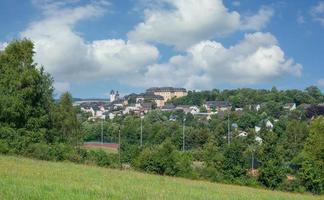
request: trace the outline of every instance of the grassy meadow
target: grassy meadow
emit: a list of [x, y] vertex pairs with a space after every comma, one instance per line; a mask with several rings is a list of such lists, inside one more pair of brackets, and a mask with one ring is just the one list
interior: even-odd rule
[[296, 200], [294, 199], [309, 200], [324, 199], [324, 196], [315, 196], [308, 194], [298, 194], [288, 193], [230, 185], [212, 183], [204, 181], [196, 181], [179, 178], [167, 177], [146, 174], [130, 171], [123, 171], [69, 163], [40, 161], [24, 158], [5, 156], [0, 156], [0, 200], [23, 199], [113, 199], [172, 199], [176, 200], [187, 199], [236, 200]]

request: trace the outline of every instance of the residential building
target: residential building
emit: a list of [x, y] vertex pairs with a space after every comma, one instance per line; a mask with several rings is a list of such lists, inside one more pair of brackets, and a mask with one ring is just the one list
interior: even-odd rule
[[296, 109], [296, 103], [288, 103], [284, 105], [283, 108], [287, 110], [292, 111]]
[[205, 102], [204, 106], [207, 110], [209, 112], [214, 112], [227, 111], [231, 110], [231, 104], [227, 101], [206, 101], [206, 104]]

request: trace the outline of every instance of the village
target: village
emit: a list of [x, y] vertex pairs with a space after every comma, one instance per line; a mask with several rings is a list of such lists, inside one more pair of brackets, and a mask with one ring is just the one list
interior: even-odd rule
[[[153, 110], [175, 113], [175, 111], [179, 111], [185, 114], [190, 114], [200, 119], [207, 121], [211, 119], [213, 115], [224, 119], [230, 113], [234, 113], [238, 115], [242, 115], [246, 111], [257, 113], [265, 104], [265, 103], [250, 105], [246, 105], [243, 107], [233, 107], [230, 101], [205, 101], [202, 106], [192, 105], [175, 105], [169, 101], [176, 98], [185, 97], [188, 93], [185, 88], [161, 87], [153, 87], [148, 89], [144, 93], [136, 94], [134, 93], [121, 97], [118, 91], [111, 90], [110, 95], [110, 99], [106, 101], [99, 100], [79, 101], [74, 102], [74, 106], [80, 106], [81, 111], [88, 114], [88, 121], [96, 121], [109, 119], [111, 120], [118, 116], [124, 116], [128, 114], [132, 114], [144, 118], [146, 114]], [[279, 119], [267, 118], [260, 121], [254, 128], [255, 133], [259, 133], [263, 125], [268, 131], [273, 129], [275, 123], [279, 121]], [[245, 137], [249, 134], [244, 130], [239, 129], [238, 124], [232, 121], [233, 122], [228, 122], [228, 129], [236, 132], [238, 137]], [[283, 109], [288, 113], [297, 109], [296, 103], [292, 102], [293, 103], [287, 103], [283, 105]], [[303, 104], [298, 106], [300, 108], [304, 110], [310, 108], [312, 104]], [[169, 118], [170, 121], [176, 121], [178, 116], [175, 114], [171, 114]], [[256, 135], [255, 140], [260, 143], [262, 142], [262, 138]], [[323, 103], [317, 106], [324, 107]]]

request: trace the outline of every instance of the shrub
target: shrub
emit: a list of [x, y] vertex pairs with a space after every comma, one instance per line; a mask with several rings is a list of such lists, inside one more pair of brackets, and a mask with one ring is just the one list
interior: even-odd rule
[[53, 160], [53, 157], [51, 153], [51, 148], [47, 144], [41, 143], [34, 143], [36, 144], [31, 144], [27, 147], [26, 152], [25, 154], [30, 157], [31, 157], [43, 160]]
[[4, 140], [0, 140], [0, 154], [7, 154], [9, 151], [9, 146]]

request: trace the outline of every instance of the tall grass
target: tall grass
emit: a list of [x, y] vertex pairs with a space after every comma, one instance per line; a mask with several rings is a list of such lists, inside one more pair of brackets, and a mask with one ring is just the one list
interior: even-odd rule
[[101, 168], [93, 166], [79, 165], [68, 163], [51, 162], [32, 160], [31, 159], [5, 156], [0, 156], [0, 200], [23, 199], [124, 199], [175, 199], [173, 200], [190, 199], [251, 200], [272, 200], [299, 199], [303, 200], [320, 199], [324, 199], [323, 196], [313, 196], [309, 194], [296, 194], [265, 190], [238, 186], [210, 183], [205, 181], [195, 181], [178, 178], [158, 176], [129, 171], [123, 171]]

